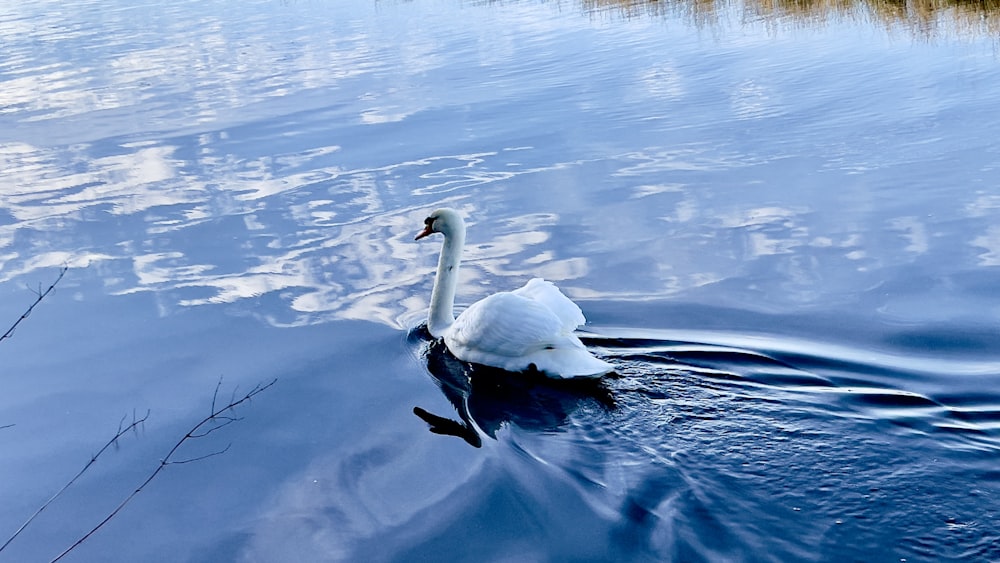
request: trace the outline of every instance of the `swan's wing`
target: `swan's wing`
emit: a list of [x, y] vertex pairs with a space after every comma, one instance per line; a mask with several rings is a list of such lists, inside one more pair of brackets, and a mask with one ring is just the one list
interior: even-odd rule
[[534, 278], [523, 287], [511, 293], [528, 298], [541, 304], [553, 312], [560, 322], [562, 331], [571, 332], [579, 326], [585, 324], [586, 320], [580, 308], [568, 298], [553, 284], [540, 278]]
[[461, 350], [482, 352], [509, 357], [521, 357], [553, 344], [561, 338], [563, 323], [552, 310], [536, 300], [511, 292], [493, 294], [472, 305], [458, 317], [446, 336], [446, 341], [453, 353], [462, 358]]
[[[612, 365], [591, 355], [580, 340], [571, 332], [578, 322], [583, 322], [583, 316], [577, 307], [550, 284], [538, 279], [535, 284], [529, 283], [521, 292], [540, 296], [537, 300], [515, 292], [495, 294], [475, 303], [460, 315], [444, 334], [445, 343], [453, 354], [463, 361], [483, 364], [511, 371], [537, 370], [556, 378], [597, 377], [613, 369]], [[561, 319], [551, 307], [554, 302], [561, 309], [565, 318]]]

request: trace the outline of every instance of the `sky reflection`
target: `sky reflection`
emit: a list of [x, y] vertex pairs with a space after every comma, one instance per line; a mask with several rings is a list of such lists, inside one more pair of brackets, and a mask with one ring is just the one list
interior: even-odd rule
[[[745, 386], [704, 373], [688, 386], [671, 359], [620, 379], [622, 401], [642, 400], [637, 419], [580, 419], [634, 433], [635, 456], [595, 458], [606, 446], [559, 451], [559, 438], [541, 428], [499, 432], [475, 457], [460, 440], [432, 440], [411, 408], [451, 409], [398, 329], [424, 320], [441, 239], [413, 240], [429, 210], [446, 205], [460, 209], [469, 226], [458, 306], [543, 275], [580, 303], [599, 333], [736, 345], [837, 371], [854, 391], [865, 381], [891, 389], [949, 391], [981, 398], [1000, 315], [1000, 199], [996, 173], [1000, 166], [1000, 72], [994, 38], [972, 33], [927, 42], [873, 19], [848, 17], [832, 4], [755, 6], [722, 2], [380, 2], [168, 1], [144, 6], [122, 0], [46, 0], [0, 6], [0, 277], [8, 315], [23, 312], [26, 292], [70, 267], [54, 293], [7, 351], [15, 389], [4, 396], [15, 447], [3, 462], [42, 499], [118, 418], [119, 410], [148, 405], [159, 411], [147, 439], [203, 408], [221, 373], [239, 385], [280, 375], [274, 398], [256, 405], [232, 451], [150, 490], [95, 553], [177, 553], [178, 559], [299, 558], [406, 559], [418, 538], [467, 538], [471, 514], [488, 545], [493, 522], [521, 523], [540, 514], [517, 503], [522, 492], [566, 515], [559, 533], [524, 539], [544, 558], [546, 540], [608, 542], [578, 526], [580, 513], [602, 526], [620, 518], [619, 506], [661, 486], [632, 486], [646, 471], [621, 473], [622, 461], [642, 458], [652, 442], [666, 455], [686, 445], [660, 439], [679, 413], [711, 442], [722, 416], [732, 415], [737, 447], [755, 447], [777, 422], [796, 429], [829, 418], [831, 402], [787, 403], [784, 421], [770, 407], [782, 383]], [[49, 549], [48, 531], [91, 514], [130, 463], [121, 458], [90, 484], [94, 492], [39, 528], [33, 555]], [[538, 480], [540, 466], [559, 472], [594, 462], [594, 496], [547, 486], [581, 482], [580, 472]], [[895, 415], [866, 412], [861, 437], [878, 436]], [[162, 548], [127, 537], [131, 523], [154, 530]], [[758, 425], [745, 426], [742, 408], [763, 404]], [[722, 498], [702, 515], [731, 514], [731, 498]], [[899, 442], [884, 455], [932, 451]], [[10, 493], [23, 514], [30, 497]], [[593, 498], [593, 509], [564, 502]], [[981, 420], [996, 421], [992, 402]]]
[[[437, 245], [411, 242], [426, 212], [445, 203], [461, 208], [472, 224], [459, 301], [467, 302], [538, 275], [554, 280], [575, 298], [620, 299], [705, 298], [777, 308], [821, 303], [832, 295], [849, 295], [877, 285], [881, 272], [931, 259], [961, 244], [968, 248], [956, 270], [997, 265], [997, 210], [987, 177], [998, 165], [989, 118], [969, 121], [991, 102], [960, 87], [973, 77], [981, 95], [1000, 77], [995, 65], [971, 55], [949, 76], [951, 62], [930, 56], [923, 67], [894, 66], [879, 83], [880, 60], [859, 59], [841, 30], [833, 30], [826, 54], [798, 50], [794, 39], [681, 40], [667, 58], [654, 48], [662, 31], [646, 22], [592, 22], [533, 5], [518, 10], [479, 6], [504, 22], [480, 18], [464, 33], [435, 34], [445, 20], [429, 22], [423, 31], [405, 26], [405, 8], [384, 15], [371, 7], [347, 18], [334, 7], [317, 8], [315, 25], [293, 6], [276, 18], [269, 3], [246, 4], [239, 23], [216, 7], [182, 2], [159, 11], [121, 6], [88, 23], [39, 5], [6, 8], [0, 30], [9, 41], [10, 57], [0, 68], [0, 164], [5, 172], [0, 192], [0, 280], [37, 277], [44, 268], [101, 264], [102, 290], [117, 294], [156, 292], [167, 308], [224, 304], [283, 326], [340, 318], [369, 319], [397, 326], [421, 315], [429, 295]], [[600, 68], [563, 66], [563, 51], [596, 53], [618, 43], [620, 33], [634, 38], [635, 63], [616, 68], [599, 59], [586, 59]], [[978, 185], [976, 193], [942, 199], [941, 185]], [[531, 21], [515, 42], [495, 26]], [[831, 55], [845, 65], [826, 75], [812, 69]], [[782, 66], [772, 52], [786, 45], [801, 58]], [[942, 224], [965, 219], [963, 230], [941, 237]], [[893, 46], [881, 54], [898, 60]]]

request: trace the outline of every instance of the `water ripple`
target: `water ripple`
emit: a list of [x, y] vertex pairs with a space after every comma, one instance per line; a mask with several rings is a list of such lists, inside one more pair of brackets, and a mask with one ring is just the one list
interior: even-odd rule
[[[984, 377], [1000, 381], [1000, 370], [997, 362], [917, 358], [868, 349], [856, 349], [776, 336], [765, 337], [716, 332], [634, 331], [611, 329], [587, 337], [587, 343], [603, 351], [622, 368], [625, 383], [617, 383], [619, 390], [643, 394], [657, 409], [687, 403], [692, 387], [727, 392], [733, 401], [740, 396], [765, 404], [778, 403], [780, 411], [808, 412], [811, 416], [832, 417], [863, 422], [904, 435], [934, 436], [935, 444], [954, 451], [1000, 452], [1000, 395], [929, 393], [918, 391], [922, 374], [937, 375], [948, 366], [953, 373], [969, 375], [981, 383]], [[757, 345], [754, 349], [735, 346], [740, 343]], [[696, 416], [701, 407], [685, 416]], [[669, 419], [676, 422], [678, 415], [674, 412]], [[686, 381], [679, 393], [678, 381]]]
[[[608, 412], [576, 410], [562, 426], [561, 448], [551, 448], [552, 434], [544, 441], [526, 427], [511, 426], [499, 439], [512, 441], [536, 462], [565, 468], [565, 480], [601, 485], [601, 490], [586, 493], [593, 503], [618, 512], [621, 524], [612, 535], [624, 544], [619, 547], [669, 558], [742, 558], [747, 552], [772, 554], [776, 560], [823, 559], [830, 554], [845, 555], [843, 538], [852, 538], [847, 556], [987, 553], [995, 534], [975, 523], [982, 508], [981, 493], [966, 493], [964, 483], [978, 482], [990, 492], [1000, 480], [990, 469], [1000, 447], [1000, 394], [926, 394], [909, 387], [912, 365], [880, 350], [858, 349], [839, 356], [829, 353], [845, 349], [803, 339], [755, 338], [724, 332], [681, 333], [635, 329], [602, 330], [586, 337], [587, 345], [618, 365], [617, 377], [608, 380], [617, 408]], [[754, 341], [761, 347], [736, 346]]]

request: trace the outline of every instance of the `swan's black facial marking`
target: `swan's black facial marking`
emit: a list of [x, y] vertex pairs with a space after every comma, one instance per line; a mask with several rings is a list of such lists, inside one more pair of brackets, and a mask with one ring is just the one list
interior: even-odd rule
[[424, 221], [425, 228], [415, 238], [415, 240], [419, 240], [435, 232], [441, 232], [434, 228], [434, 224], [437, 218], [433, 216], [428, 216]]
[[425, 228], [431, 232], [441, 232], [434, 226], [439, 217], [435, 216], [429, 216], [424, 220]]

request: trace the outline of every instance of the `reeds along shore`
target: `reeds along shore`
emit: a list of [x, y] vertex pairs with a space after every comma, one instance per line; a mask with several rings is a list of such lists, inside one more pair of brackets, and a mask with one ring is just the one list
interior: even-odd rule
[[867, 20], [891, 30], [905, 30], [920, 39], [933, 39], [939, 37], [990, 37], [1000, 42], [1000, 0], [581, 0], [584, 9], [590, 12], [606, 12], [629, 18], [633, 17], [667, 15], [681, 15], [690, 19], [697, 25], [709, 27], [727, 22], [732, 23], [735, 16], [740, 23], [756, 22], [777, 27], [807, 27], [837, 20]]

